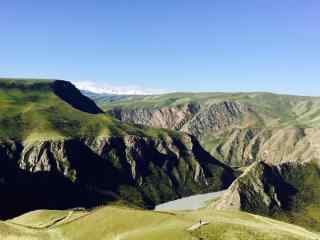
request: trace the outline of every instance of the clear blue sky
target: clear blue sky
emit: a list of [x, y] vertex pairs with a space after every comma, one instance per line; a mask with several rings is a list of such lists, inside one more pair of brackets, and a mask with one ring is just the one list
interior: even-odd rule
[[71, 0], [39, 1], [2, 0], [0, 12], [0, 75], [15, 77], [38, 77], [59, 78], [69, 80], [88, 80], [116, 85], [137, 85], [150, 88], [186, 91], [267, 91], [313, 95], [320, 95], [320, 0], [314, 0], [198, 0], [163, 0], [159, 1], [141, 0]]

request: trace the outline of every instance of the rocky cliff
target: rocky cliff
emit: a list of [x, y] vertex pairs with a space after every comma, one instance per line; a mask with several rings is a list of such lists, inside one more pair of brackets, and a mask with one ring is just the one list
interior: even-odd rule
[[282, 95], [263, 93], [220, 93], [214, 93], [182, 94], [177, 93], [160, 96], [147, 97], [128, 100], [117, 100], [104, 105], [108, 113], [125, 122], [131, 122], [153, 126], [174, 129], [186, 132], [196, 136], [206, 150], [219, 160], [231, 166], [237, 167], [248, 166], [253, 162], [261, 160], [276, 164], [290, 160], [304, 162], [316, 159], [320, 162], [319, 153], [320, 149], [319, 134], [319, 111], [320, 102], [319, 98]]
[[229, 165], [236, 166], [247, 166], [256, 161], [263, 161], [274, 164], [277, 164], [293, 160], [300, 162], [309, 162], [313, 160], [320, 162], [319, 152], [320, 150], [320, 140], [319, 136], [320, 132], [318, 128], [307, 128], [286, 127], [273, 129], [263, 128], [232, 129], [214, 137], [207, 138], [208, 142], [203, 142], [208, 149], [211, 141], [215, 142], [213, 143], [210, 153], [218, 159], [222, 160]]
[[24, 144], [13, 141], [5, 141], [0, 144], [1, 170], [1, 190], [3, 203], [0, 208], [0, 216], [5, 217], [37, 208], [61, 208], [83, 206], [88, 207], [103, 204], [111, 200], [121, 199], [140, 206], [150, 208], [159, 203], [196, 193], [220, 190], [226, 188], [234, 178], [232, 170], [217, 161], [204, 151], [195, 139], [188, 135], [182, 135], [182, 138], [174, 138], [170, 135], [157, 139], [129, 135], [122, 137], [104, 137], [92, 139], [73, 139], [37, 141]]
[[212, 207], [219, 209], [226, 209], [241, 210], [256, 214], [271, 216], [275, 218], [301, 225], [318, 231], [320, 228], [319, 213], [320, 215], [320, 206], [319, 202], [320, 196], [319, 190], [320, 182], [320, 174], [319, 165], [312, 163], [298, 163], [292, 161], [273, 166], [263, 162], [257, 162], [253, 164], [238, 178], [232, 184], [220, 200], [212, 204]]
[[166, 107], [159, 109], [142, 108], [130, 109], [115, 108], [107, 112], [121, 121], [126, 122], [132, 122], [136, 124], [141, 124], [161, 128], [166, 128], [178, 130], [182, 129], [188, 122], [188, 121], [192, 119], [195, 114], [199, 112], [200, 105], [188, 104], [181, 107]]
[[190, 133], [200, 139], [207, 134], [220, 132], [233, 125], [240, 124], [243, 114], [251, 111], [250, 106], [232, 101], [224, 101], [212, 104], [208, 106], [200, 106], [199, 104], [191, 103], [181, 106], [165, 107], [157, 109], [149, 108], [113, 108], [107, 112], [123, 122], [132, 122], [138, 124], [142, 124], [150, 126], [179, 130]]

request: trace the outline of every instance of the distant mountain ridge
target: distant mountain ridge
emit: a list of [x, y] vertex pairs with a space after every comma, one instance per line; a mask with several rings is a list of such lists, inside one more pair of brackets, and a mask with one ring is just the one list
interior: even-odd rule
[[247, 166], [257, 159], [277, 163], [292, 159], [303, 162], [315, 159], [320, 160], [320, 141], [318, 136], [320, 127], [320, 98], [274, 94], [270, 93], [173, 93], [161, 95], [146, 96], [108, 100], [95, 99], [96, 103], [109, 114], [124, 122], [131, 122], [151, 126], [178, 130], [195, 135], [205, 148], [209, 152], [218, 159], [228, 164], [236, 167]]
[[108, 94], [115, 95], [150, 95], [166, 93], [167, 91], [156, 89], [147, 89], [137, 86], [117, 86], [106, 84], [99, 84], [95, 82], [89, 81], [73, 81], [73, 83], [76, 87], [82, 91], [90, 92], [94, 94], [105, 95], [110, 95]]

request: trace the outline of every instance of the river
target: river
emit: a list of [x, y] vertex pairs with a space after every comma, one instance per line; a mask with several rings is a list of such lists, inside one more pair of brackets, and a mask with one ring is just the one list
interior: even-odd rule
[[196, 210], [205, 207], [207, 202], [210, 200], [213, 200], [218, 198], [226, 191], [224, 190], [222, 191], [214, 192], [210, 193], [193, 195], [188, 197], [186, 197], [172, 201], [160, 204], [155, 207], [155, 211], [173, 211], [192, 210]]

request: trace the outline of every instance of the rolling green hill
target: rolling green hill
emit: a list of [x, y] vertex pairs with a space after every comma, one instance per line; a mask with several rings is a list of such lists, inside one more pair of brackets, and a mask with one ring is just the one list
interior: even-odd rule
[[[107, 240], [124, 239], [149, 239], [155, 240], [159, 239], [192, 240], [209, 240], [224, 239], [255, 240], [311, 240], [318, 239], [319, 235], [299, 227], [270, 219], [250, 214], [233, 211], [201, 210], [190, 212], [184, 212], [166, 213], [140, 210], [117, 206], [109, 206], [88, 212], [70, 210], [68, 211], [38, 211], [29, 213], [12, 220], [0, 223], [0, 233], [1, 239], [9, 239], [13, 240], [20, 239], [64, 239], [68, 240], [77, 239], [77, 240], [86, 239], [98, 240], [103, 239]], [[193, 230], [189, 228], [198, 223], [200, 218], [207, 222], [207, 224]]]
[[0, 139], [15, 139], [23, 141], [29, 140], [67, 138], [78, 137], [121, 135], [125, 134], [150, 135], [161, 133], [156, 130], [147, 128], [143, 130], [132, 125], [121, 124], [112, 118], [104, 115], [94, 113], [101, 113], [101, 111], [93, 102], [86, 98], [71, 84], [65, 81], [35, 80], [0, 79], [0, 105], [1, 109], [0, 122], [1, 126], [0, 131]]

